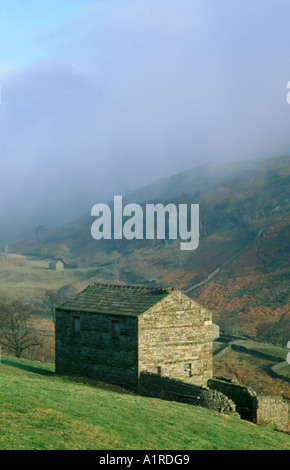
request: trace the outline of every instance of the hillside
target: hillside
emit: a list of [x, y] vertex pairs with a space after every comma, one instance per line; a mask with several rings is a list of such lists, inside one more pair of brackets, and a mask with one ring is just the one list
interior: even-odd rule
[[[210, 236], [217, 232], [232, 240], [237, 239], [237, 244], [243, 246], [243, 242], [250, 241], [258, 228], [264, 228], [268, 226], [267, 219], [276, 220], [289, 215], [290, 195], [289, 183], [290, 179], [290, 158], [285, 157], [270, 160], [216, 165], [209, 165], [198, 167], [163, 180], [158, 180], [149, 186], [133, 192], [123, 198], [124, 204], [132, 202], [141, 204], [161, 202], [165, 204], [171, 202], [175, 204], [184, 203], [189, 204], [196, 203], [200, 204], [200, 235], [204, 243]], [[82, 264], [95, 263], [102, 264], [102, 254], [110, 255], [115, 250], [122, 255], [134, 253], [138, 249], [146, 249], [157, 245], [161, 250], [165, 247], [162, 241], [153, 242], [149, 240], [106, 240], [96, 241], [91, 236], [91, 226], [94, 218], [87, 214], [51, 232], [45, 233], [41, 232], [34, 238], [19, 241], [10, 247], [16, 253], [58, 258], [62, 257], [67, 261], [77, 261]], [[214, 240], [208, 239], [211, 246], [211, 256], [219, 248], [218, 244], [226, 240]], [[224, 256], [230, 255], [233, 247], [229, 247]], [[179, 244], [171, 240], [170, 245], [176, 245], [179, 249]], [[205, 267], [205, 272], [216, 264]]]
[[90, 280], [131, 284], [146, 284], [151, 281], [161, 285], [172, 285], [180, 288], [200, 302], [214, 311], [214, 319], [225, 331], [257, 337], [263, 341], [270, 341], [283, 346], [290, 336], [289, 311], [290, 302], [289, 285], [290, 245], [290, 157], [221, 165], [204, 166], [158, 181], [147, 187], [132, 193], [126, 198], [128, 202], [200, 203], [200, 243], [197, 250], [190, 252], [181, 251], [179, 241], [147, 240], [93, 240], [90, 231], [93, 218], [87, 215], [51, 233], [43, 233], [33, 239], [23, 240], [11, 247], [15, 252], [41, 259], [61, 258], [68, 263], [77, 263], [80, 268], [89, 270], [83, 280]]
[[[250, 341], [235, 341], [234, 344], [243, 344], [244, 347], [240, 348], [235, 346], [227, 347], [228, 345], [218, 339], [214, 344], [214, 350], [217, 354], [220, 349], [221, 353], [214, 355], [214, 375], [233, 378], [242, 384], [252, 388], [260, 395], [281, 396], [290, 403], [290, 385], [287, 374], [289, 378], [290, 366], [285, 361], [286, 356], [288, 351], [286, 349], [270, 348], [269, 345], [257, 343]], [[272, 371], [278, 367], [281, 371], [280, 365], [284, 370], [285, 378], [279, 377]], [[284, 362], [278, 362], [283, 356]], [[259, 344], [259, 348], [255, 345]]]
[[222, 450], [254, 449], [265, 450], [290, 450], [290, 436], [273, 430], [267, 427], [260, 427], [234, 417], [223, 415], [204, 409], [183, 404], [142, 397], [130, 394], [119, 388], [99, 383], [94, 384], [72, 378], [55, 376], [52, 365], [4, 357], [0, 366], [1, 383], [0, 398], [0, 450], [80, 450], [105, 449], [124, 450], [128, 449], [149, 450], [175, 449]]

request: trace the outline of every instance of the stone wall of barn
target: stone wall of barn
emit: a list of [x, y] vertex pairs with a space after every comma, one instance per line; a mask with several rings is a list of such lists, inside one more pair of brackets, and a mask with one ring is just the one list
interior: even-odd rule
[[[112, 315], [100, 315], [93, 313], [73, 312], [56, 310], [55, 353], [56, 373], [89, 377], [107, 382], [114, 383], [137, 391], [138, 375], [138, 321], [137, 317], [131, 317]], [[112, 339], [112, 321], [119, 321], [120, 329], [120, 339]], [[80, 317], [80, 332], [75, 334], [74, 330], [74, 317]]]
[[139, 317], [139, 373], [146, 372], [181, 380], [184, 382], [199, 385], [206, 385], [208, 379], [212, 377], [213, 372], [212, 355], [212, 345], [213, 333], [211, 312], [201, 306], [177, 290], [160, 302]]

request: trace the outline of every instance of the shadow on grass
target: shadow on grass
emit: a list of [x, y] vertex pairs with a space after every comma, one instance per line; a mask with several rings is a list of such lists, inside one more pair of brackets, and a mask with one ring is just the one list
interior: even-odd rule
[[51, 375], [55, 375], [55, 372], [44, 368], [32, 366], [28, 364], [13, 361], [13, 360], [2, 358], [2, 364], [3, 364], [20, 369], [25, 370], [29, 372], [36, 373], [42, 375], [48, 376]]
[[90, 386], [91, 387], [99, 388], [120, 394], [129, 395], [135, 395], [137, 394], [133, 391], [122, 387], [122, 386], [115, 384], [107, 382], [103, 382], [96, 379], [91, 378], [87, 377], [79, 377], [71, 375], [55, 374], [60, 377], [61, 377], [65, 380], [70, 382], [79, 383]]
[[123, 394], [135, 395], [136, 394], [132, 391], [124, 388], [115, 384], [104, 382], [90, 378], [84, 377], [77, 377], [72, 375], [62, 374], [58, 374], [54, 371], [24, 363], [19, 362], [15, 359], [2, 358], [1, 363], [8, 366], [27, 371], [33, 373], [45, 376], [50, 376], [59, 377], [67, 381], [77, 383], [81, 383], [86, 385], [111, 391], [116, 393]]
[[31, 266], [30, 269], [33, 270], [51, 271], [57, 271], [50, 268], [44, 266], [38, 267], [40, 266]]

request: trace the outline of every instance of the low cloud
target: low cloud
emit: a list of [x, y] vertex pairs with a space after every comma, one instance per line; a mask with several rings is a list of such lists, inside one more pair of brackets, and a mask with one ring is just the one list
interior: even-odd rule
[[51, 38], [51, 58], [17, 70], [9, 70], [3, 75], [1, 114], [1, 168], [0, 179], [1, 205], [0, 209], [2, 238], [11, 234], [19, 236], [29, 233], [39, 223], [53, 227], [90, 210], [92, 205], [159, 178], [182, 171], [204, 162], [237, 160], [246, 158], [286, 154], [289, 150], [290, 108], [286, 101], [286, 85], [290, 77], [290, 64], [288, 51], [289, 29], [287, 22], [290, 6], [281, 0], [274, 3], [268, 1], [244, 2], [181, 0], [143, 1], [137, 2], [125, 0], [120, 7], [116, 2], [93, 2]]

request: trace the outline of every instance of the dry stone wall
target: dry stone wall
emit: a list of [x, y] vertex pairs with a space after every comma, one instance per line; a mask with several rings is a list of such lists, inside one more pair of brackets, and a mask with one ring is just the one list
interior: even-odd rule
[[289, 421], [288, 423], [289, 415], [289, 410], [287, 402], [286, 402], [280, 398], [272, 397], [258, 397], [256, 413], [256, 423], [260, 425], [266, 425], [273, 424], [277, 426], [277, 429], [284, 431], [289, 431]]
[[277, 429], [285, 431], [289, 430], [288, 417], [289, 414], [288, 403], [279, 397], [270, 397], [260, 396], [248, 387], [241, 385], [236, 380], [218, 377], [208, 380], [208, 387], [212, 390], [218, 391], [224, 394], [228, 397], [235, 403], [237, 411], [243, 419], [247, 420], [260, 425], [275, 425]]
[[235, 404], [223, 394], [217, 391], [207, 389], [206, 387], [202, 387], [183, 382], [179, 380], [169, 378], [146, 372], [142, 372], [140, 375], [140, 392], [142, 395], [185, 403], [206, 408], [226, 414], [233, 414], [237, 416]]

